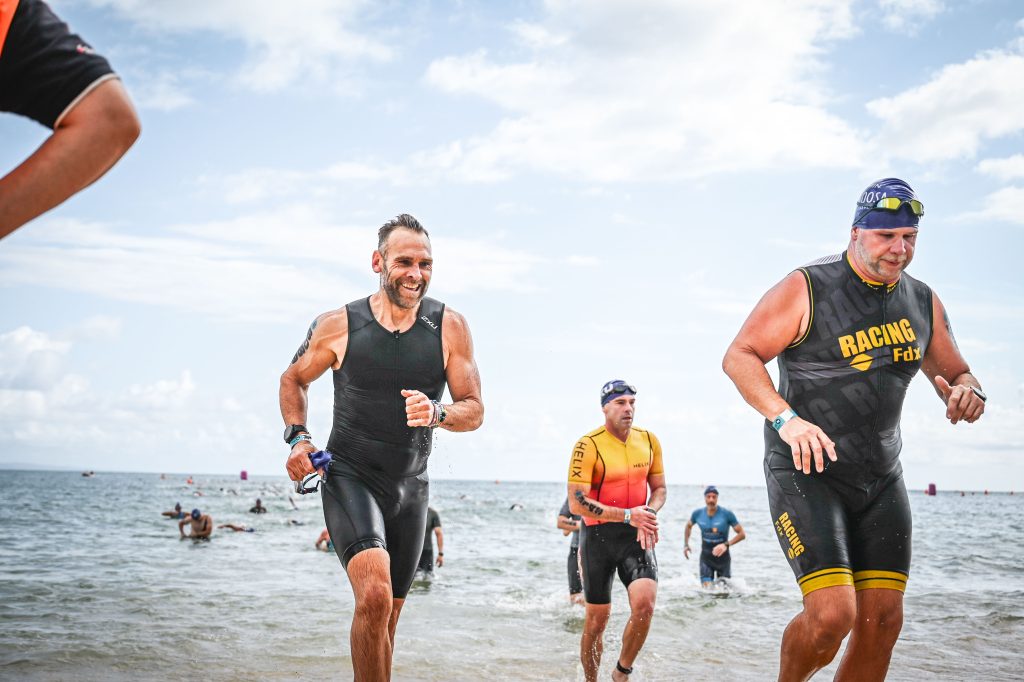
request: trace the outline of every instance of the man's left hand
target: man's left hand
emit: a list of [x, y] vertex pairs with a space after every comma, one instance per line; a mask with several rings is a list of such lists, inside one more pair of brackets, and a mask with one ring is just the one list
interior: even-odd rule
[[983, 414], [985, 407], [985, 402], [975, 394], [970, 385], [959, 384], [951, 386], [942, 376], [938, 375], [935, 378], [935, 385], [941, 392], [947, 404], [946, 417], [953, 425], [962, 420], [972, 424]]
[[433, 420], [434, 412], [434, 408], [430, 398], [421, 392], [416, 390], [402, 389], [401, 394], [405, 399], [406, 404], [407, 426], [412, 427], [421, 427], [430, 426]]
[[713, 548], [712, 553], [714, 557], [720, 557], [726, 553], [728, 546], [726, 543], [720, 543]]

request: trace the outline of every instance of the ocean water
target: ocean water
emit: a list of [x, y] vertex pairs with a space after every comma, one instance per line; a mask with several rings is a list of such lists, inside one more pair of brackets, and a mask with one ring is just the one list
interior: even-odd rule
[[[181, 476], [100, 472], [90, 479], [75, 473], [0, 471], [0, 680], [303, 680], [352, 679], [347, 640], [354, 600], [337, 557], [316, 550], [313, 543], [323, 526], [319, 495], [291, 496], [285, 478], [195, 477], [192, 486]], [[442, 517], [446, 564], [431, 582], [414, 585], [399, 624], [393, 676], [395, 680], [582, 680], [577, 653], [584, 611], [568, 604], [565, 569], [568, 541], [554, 525], [565, 490], [561, 484], [434, 480], [431, 501]], [[889, 680], [1019, 680], [1024, 678], [1024, 545], [1024, 495], [941, 493], [933, 498], [913, 490], [914, 560], [906, 601], [904, 630], [893, 656]], [[763, 488], [721, 488], [721, 504], [735, 511], [749, 538], [733, 549], [733, 584], [727, 593], [709, 594], [698, 587], [696, 553], [687, 561], [682, 554], [683, 530], [690, 511], [703, 503], [697, 486], [670, 485], [657, 552], [661, 571], [658, 602], [649, 638], [636, 664], [632, 680], [770, 680], [776, 676], [779, 640], [786, 623], [800, 609], [800, 594], [774, 536]], [[255, 525], [255, 534], [217, 530], [210, 542], [179, 541], [176, 523], [159, 516], [177, 501], [211, 514], [215, 522]], [[609, 679], [628, 610], [624, 590], [616, 583], [601, 678]], [[270, 511], [260, 517], [247, 512], [258, 495]], [[831, 679], [836, 663], [815, 678]]]

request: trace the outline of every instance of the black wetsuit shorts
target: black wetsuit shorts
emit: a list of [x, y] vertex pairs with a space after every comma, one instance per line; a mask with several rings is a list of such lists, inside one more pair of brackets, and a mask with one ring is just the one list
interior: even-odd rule
[[419, 559], [417, 567], [417, 571], [428, 573], [433, 573], [434, 561], [433, 549], [424, 547]]
[[611, 600], [611, 591], [614, 577], [617, 572], [622, 584], [627, 587], [636, 579], [647, 578], [657, 581], [657, 563], [654, 551], [642, 549], [636, 538], [637, 529], [622, 523], [606, 523], [594, 525], [585, 525], [581, 528], [579, 552], [581, 557], [582, 579], [586, 603], [591, 604], [609, 604]]
[[567, 570], [569, 591], [570, 595], [578, 594], [583, 591], [583, 587], [579, 569], [578, 551], [578, 547], [571, 547], [568, 555], [567, 564]]
[[362, 465], [357, 469], [343, 459], [335, 458], [330, 463], [321, 489], [325, 521], [336, 552], [346, 569], [353, 556], [363, 550], [380, 547], [389, 553], [393, 598], [404, 600], [412, 583], [423, 548], [429, 492], [429, 480], [425, 472], [416, 476], [395, 478]]
[[904, 591], [910, 567], [912, 525], [910, 505], [900, 468], [867, 484], [853, 474], [863, 469], [857, 465], [831, 461], [824, 472], [806, 474], [794, 468], [791, 454], [770, 452], [764, 463], [772, 521], [781, 545], [804, 595], [821, 588], [839, 585], [852, 585], [858, 590], [876, 588]]
[[731, 578], [731, 553], [728, 549], [721, 557], [715, 557], [712, 552], [712, 548], [702, 549], [700, 557], [700, 567], [699, 565], [701, 583], [714, 581], [717, 578]]

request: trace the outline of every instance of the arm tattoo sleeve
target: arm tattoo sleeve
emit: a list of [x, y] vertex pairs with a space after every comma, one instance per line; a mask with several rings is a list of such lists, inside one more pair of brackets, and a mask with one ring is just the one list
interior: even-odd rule
[[952, 328], [948, 313], [944, 308], [943, 311], [943, 321], [955, 348], [959, 349], [958, 345], [955, 339]]
[[292, 365], [299, 360], [305, 353], [308, 349], [312, 335], [318, 324], [318, 320], [314, 320], [310, 326], [306, 337], [304, 341], [298, 349], [291, 362]]
[[604, 509], [598, 506], [585, 496], [582, 491], [577, 490], [575, 493], [575, 498], [579, 504], [594, 514], [598, 516], [603, 514]]

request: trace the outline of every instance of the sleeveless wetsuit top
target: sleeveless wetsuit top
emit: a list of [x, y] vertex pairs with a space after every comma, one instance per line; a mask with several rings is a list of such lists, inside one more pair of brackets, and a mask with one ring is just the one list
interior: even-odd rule
[[[826, 462], [826, 466], [837, 466], [853, 486], [863, 484], [900, 470], [898, 457], [902, 446], [900, 427], [901, 412], [908, 385], [921, 366], [932, 334], [932, 292], [928, 286], [904, 273], [894, 285], [866, 282], [853, 270], [846, 253], [824, 258], [799, 269], [807, 280], [811, 317], [806, 334], [777, 357], [780, 371], [779, 392], [799, 415], [818, 426], [836, 442], [837, 463]], [[764, 430], [767, 452], [790, 454], [791, 450], [767, 421]]]
[[[578, 483], [590, 485], [589, 497], [607, 505], [620, 508], [631, 508], [648, 502], [648, 474], [664, 474], [660, 443], [653, 433], [635, 427], [631, 428], [625, 443], [617, 439], [602, 426], [582, 437], [574, 447], [569, 469], [568, 483]], [[609, 523], [584, 516], [583, 520], [587, 526]]]
[[419, 390], [434, 400], [440, 400], [446, 383], [441, 334], [444, 304], [426, 297], [421, 300], [416, 323], [405, 333], [385, 329], [372, 314], [368, 297], [346, 305], [348, 320], [348, 342], [341, 368], [334, 371], [334, 408], [333, 427], [327, 448], [336, 458], [398, 477], [419, 475], [425, 470], [433, 439], [432, 429], [425, 427], [409, 428], [406, 422], [405, 399], [399, 392], [403, 389]]

